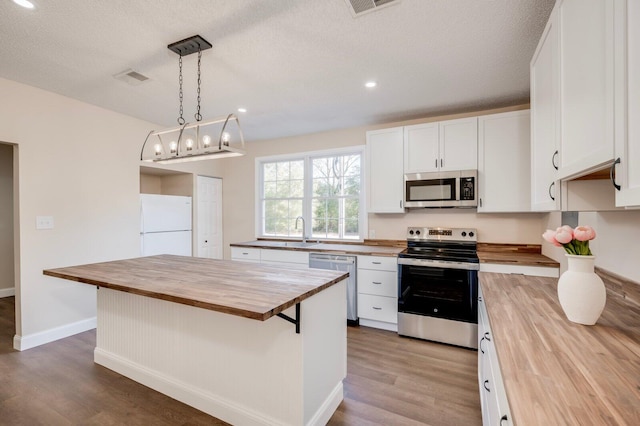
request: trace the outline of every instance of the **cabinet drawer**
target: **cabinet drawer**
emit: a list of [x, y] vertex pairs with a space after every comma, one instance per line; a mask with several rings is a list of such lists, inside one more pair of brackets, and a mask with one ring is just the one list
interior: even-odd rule
[[396, 272], [390, 271], [382, 271], [363, 269], [359, 269], [357, 275], [357, 284], [358, 292], [373, 295], [377, 295], [391, 297], [397, 297], [397, 276]]
[[291, 250], [263, 249], [261, 249], [261, 261], [276, 262], [282, 262], [303, 264], [308, 267], [309, 258], [309, 254], [305, 252]]
[[376, 270], [397, 271], [397, 257], [377, 256], [357, 256], [357, 265], [358, 269], [371, 269]]
[[260, 249], [256, 248], [231, 247], [231, 254], [232, 260], [249, 261], [260, 262]]
[[397, 324], [397, 300], [398, 298], [364, 294], [358, 293], [358, 316], [361, 318]]

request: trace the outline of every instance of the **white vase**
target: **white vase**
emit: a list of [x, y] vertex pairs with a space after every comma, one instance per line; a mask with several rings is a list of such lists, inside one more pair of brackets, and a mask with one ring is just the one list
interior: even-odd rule
[[560, 277], [558, 281], [558, 295], [560, 304], [565, 314], [570, 321], [585, 325], [592, 325], [596, 323], [604, 308], [606, 301], [606, 290], [603, 281], [594, 271], [594, 266], [595, 256], [574, 255], [566, 254], [568, 262], [568, 268]]

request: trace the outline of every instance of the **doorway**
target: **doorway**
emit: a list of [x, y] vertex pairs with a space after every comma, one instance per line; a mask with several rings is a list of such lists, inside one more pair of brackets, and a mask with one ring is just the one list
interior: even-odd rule
[[222, 206], [222, 179], [198, 175], [196, 182], [197, 208], [196, 213], [197, 226], [196, 231], [196, 256], [215, 259], [223, 259], [223, 253]]
[[15, 224], [15, 208], [16, 176], [14, 151], [18, 148], [14, 145], [0, 142], [0, 321], [2, 325], [0, 329], [0, 345], [3, 349], [12, 347], [12, 339], [16, 332], [15, 320], [16, 304], [15, 296], [16, 292], [16, 275]]

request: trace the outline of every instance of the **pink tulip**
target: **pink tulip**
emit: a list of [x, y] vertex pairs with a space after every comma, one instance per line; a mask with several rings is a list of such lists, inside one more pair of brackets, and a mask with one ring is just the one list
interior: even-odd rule
[[556, 232], [548, 229], [542, 235], [543, 239], [555, 245], [556, 246], [560, 247], [561, 245], [556, 239], [555, 234], [556, 236]]
[[564, 228], [558, 228], [560, 229], [556, 232], [555, 239], [561, 244], [566, 244], [572, 241], [573, 237], [573, 232], [568, 231], [568, 230], [563, 227]]
[[579, 226], [575, 228], [574, 232], [574, 236], [576, 240], [581, 241], [587, 241], [592, 240], [594, 239], [596, 235], [595, 231], [592, 227], [588, 226]]

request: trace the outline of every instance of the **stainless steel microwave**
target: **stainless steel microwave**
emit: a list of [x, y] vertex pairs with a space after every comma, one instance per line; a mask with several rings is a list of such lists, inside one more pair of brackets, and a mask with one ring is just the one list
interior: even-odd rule
[[433, 207], [437, 208], [446, 207], [455, 207], [472, 208], [477, 207], [477, 170], [463, 170], [461, 171], [436, 172], [405, 174], [405, 207], [410, 208], [424, 208]]

